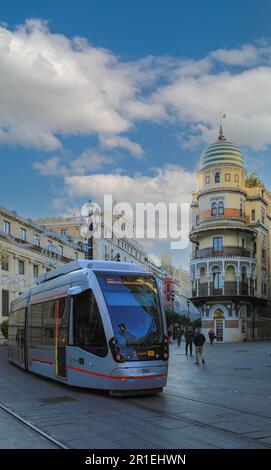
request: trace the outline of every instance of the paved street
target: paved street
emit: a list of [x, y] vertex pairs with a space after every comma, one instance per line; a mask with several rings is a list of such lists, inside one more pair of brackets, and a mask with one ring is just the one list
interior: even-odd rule
[[[243, 343], [206, 345], [205, 350], [206, 365], [195, 366], [195, 358], [184, 355], [184, 342], [179, 349], [174, 342], [171, 346], [171, 353], [168, 385], [163, 394], [149, 397], [109, 398], [106, 394], [68, 387], [25, 372], [9, 364], [6, 357], [6, 347], [0, 347], [0, 403], [14, 410], [47, 433], [65, 442], [69, 448], [189, 448], [271, 448], [271, 342]], [[12, 418], [0, 412], [0, 448], [17, 448], [52, 447], [49, 443], [28, 430]]]

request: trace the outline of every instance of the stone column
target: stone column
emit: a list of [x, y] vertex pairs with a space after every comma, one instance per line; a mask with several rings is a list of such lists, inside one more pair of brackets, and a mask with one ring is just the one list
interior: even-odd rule
[[241, 295], [240, 294], [240, 274], [236, 274], [237, 288], [237, 296]]

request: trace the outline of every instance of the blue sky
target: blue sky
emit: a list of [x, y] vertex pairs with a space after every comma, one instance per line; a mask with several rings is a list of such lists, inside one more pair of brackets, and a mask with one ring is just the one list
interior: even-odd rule
[[[0, 60], [2, 65], [0, 92], [0, 149], [2, 164], [1, 205], [17, 211], [27, 217], [34, 217], [64, 214], [75, 211], [89, 198], [99, 199], [104, 192], [111, 191], [117, 200], [143, 200], [187, 201], [195, 183], [195, 173], [201, 152], [216, 136], [220, 113], [228, 114], [224, 124], [226, 137], [242, 147], [249, 171], [255, 170], [268, 187], [270, 179], [271, 109], [270, 29], [271, 5], [270, 0], [238, 0], [176, 1], [74, 0], [47, 2], [17, 1], [4, 2], [1, 8]], [[189, 253], [174, 253], [174, 258], [187, 264]], [[157, 245], [149, 248], [158, 256], [161, 248]]]

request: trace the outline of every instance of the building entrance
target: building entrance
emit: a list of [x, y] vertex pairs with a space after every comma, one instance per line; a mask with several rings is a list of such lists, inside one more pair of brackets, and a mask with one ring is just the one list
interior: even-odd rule
[[224, 337], [224, 314], [222, 310], [221, 309], [217, 309], [214, 314], [215, 329], [215, 333], [217, 341], [223, 341]]

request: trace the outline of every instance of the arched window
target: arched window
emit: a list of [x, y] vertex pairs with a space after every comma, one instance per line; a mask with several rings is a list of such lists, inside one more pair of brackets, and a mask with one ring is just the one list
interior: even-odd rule
[[224, 202], [222, 201], [220, 201], [218, 205], [218, 215], [224, 215]]
[[255, 209], [252, 209], [252, 221], [255, 221]]
[[220, 183], [220, 172], [216, 172], [215, 175], [215, 183]]
[[213, 216], [217, 216], [217, 206], [216, 202], [213, 202], [212, 205], [211, 215]]

